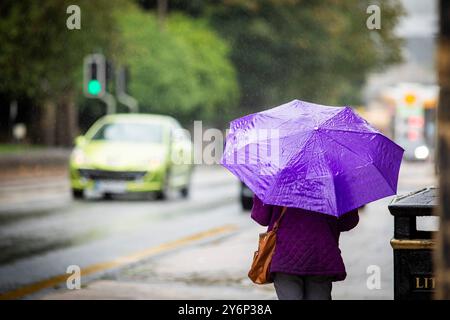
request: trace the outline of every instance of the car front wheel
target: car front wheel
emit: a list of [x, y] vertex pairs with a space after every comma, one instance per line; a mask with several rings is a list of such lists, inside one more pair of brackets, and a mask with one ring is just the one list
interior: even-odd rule
[[84, 190], [72, 189], [72, 195], [74, 199], [82, 199], [84, 198], [83, 191]]
[[156, 199], [160, 200], [164, 200], [167, 199], [167, 193], [163, 190], [156, 192]]
[[160, 190], [156, 192], [156, 199], [160, 200], [164, 200], [168, 198], [169, 187], [170, 171], [168, 171], [165, 176], [164, 182]]
[[189, 196], [189, 192], [190, 192], [189, 186], [187, 186], [183, 187], [180, 191], [180, 195], [181, 193], [182, 198], [187, 198]]

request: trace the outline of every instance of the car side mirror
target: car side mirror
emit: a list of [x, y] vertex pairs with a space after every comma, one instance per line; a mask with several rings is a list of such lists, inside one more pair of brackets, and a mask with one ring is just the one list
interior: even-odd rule
[[87, 140], [85, 136], [82, 135], [75, 138], [75, 145], [78, 146], [82, 146], [86, 144]]

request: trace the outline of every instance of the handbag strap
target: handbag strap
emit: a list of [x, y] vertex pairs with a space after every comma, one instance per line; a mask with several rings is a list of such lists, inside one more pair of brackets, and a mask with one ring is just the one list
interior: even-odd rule
[[281, 213], [279, 217], [275, 223], [272, 229], [272, 231], [277, 232], [277, 231], [279, 227], [280, 222], [285, 213], [287, 209], [287, 207], [283, 207]]

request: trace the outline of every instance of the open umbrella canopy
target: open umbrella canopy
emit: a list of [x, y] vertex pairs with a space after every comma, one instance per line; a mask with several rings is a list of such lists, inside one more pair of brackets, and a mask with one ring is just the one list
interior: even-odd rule
[[338, 216], [368, 203], [396, 193], [399, 170], [404, 150], [369, 124], [349, 107], [332, 107], [294, 100], [293, 101], [265, 111], [245, 116], [231, 122], [221, 163], [244, 183], [266, 204], [301, 208], [322, 213]]

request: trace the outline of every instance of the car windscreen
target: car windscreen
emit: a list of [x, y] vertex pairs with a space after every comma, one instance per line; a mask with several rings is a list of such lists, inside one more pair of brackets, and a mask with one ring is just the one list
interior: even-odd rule
[[93, 135], [92, 140], [100, 140], [122, 142], [149, 143], [162, 143], [163, 139], [163, 130], [162, 126], [158, 124], [128, 123], [106, 123]]

